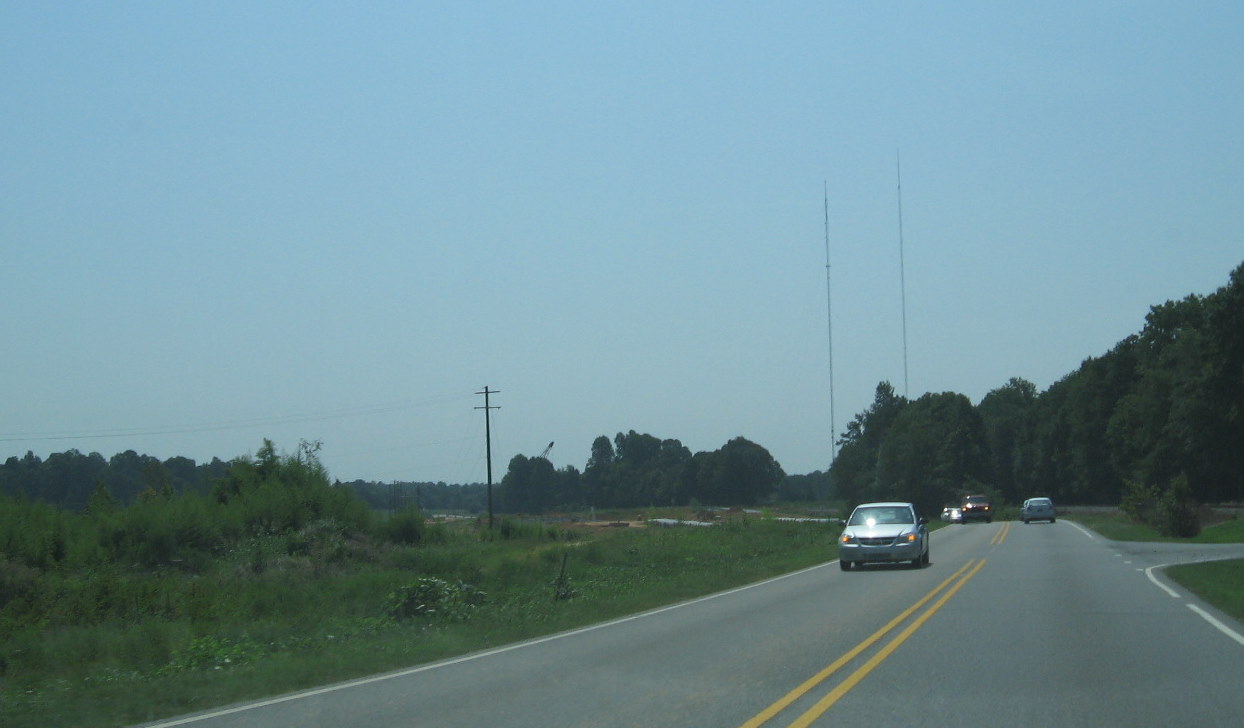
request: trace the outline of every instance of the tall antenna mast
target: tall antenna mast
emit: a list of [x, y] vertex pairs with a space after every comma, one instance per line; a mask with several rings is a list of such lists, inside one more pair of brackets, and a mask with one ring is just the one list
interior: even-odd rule
[[908, 360], [907, 327], [905, 286], [905, 276], [902, 207], [901, 180], [901, 156], [896, 151], [896, 168], [897, 174], [899, 243], [900, 263], [900, 276], [902, 312], [903, 358], [904, 382], [904, 397], [909, 397], [908, 384]]
[[831, 467], [836, 458], [837, 443], [836, 428], [836, 421], [834, 405], [833, 347], [832, 328], [832, 293], [830, 270], [830, 252], [829, 243], [827, 179], [824, 183], [824, 230], [826, 261], [827, 318], [829, 362], [829, 396], [831, 427]]

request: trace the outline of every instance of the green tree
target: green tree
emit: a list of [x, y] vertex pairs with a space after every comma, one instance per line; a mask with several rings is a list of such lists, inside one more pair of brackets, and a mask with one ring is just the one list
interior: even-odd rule
[[988, 445], [983, 420], [965, 395], [949, 393], [924, 395], [904, 408], [888, 431], [878, 457], [877, 469], [878, 499], [912, 501], [926, 514], [939, 512], [942, 505], [953, 501], [963, 494], [985, 490], [992, 479]]
[[727, 442], [719, 451], [698, 454], [696, 468], [696, 497], [703, 502], [732, 506], [746, 506], [755, 505], [771, 495], [785, 474], [780, 465], [765, 448], [743, 437], [737, 437]]
[[1024, 469], [1023, 445], [1030, 435], [1030, 422], [1037, 398], [1037, 391], [1034, 384], [1021, 378], [1011, 378], [1007, 384], [988, 393], [976, 408], [982, 420], [987, 441], [995, 487], [1006, 501], [1019, 502], [1025, 497], [1026, 490], [1022, 480]]
[[1200, 392], [1207, 405], [1204, 414], [1204, 421], [1194, 457], [1203, 467], [1194, 483], [1190, 486], [1197, 497], [1210, 502], [1244, 501], [1244, 422], [1244, 262], [1231, 272], [1228, 283], [1206, 300], [1206, 334], [1204, 338], [1205, 371]]
[[529, 458], [520, 454], [511, 459], [507, 471], [500, 484], [500, 493], [501, 509], [506, 512], [515, 513], [542, 513], [550, 509], [555, 502], [558, 484], [555, 471], [550, 461], [543, 457]]
[[778, 500], [788, 502], [807, 502], [828, 500], [830, 496], [828, 477], [827, 473], [822, 471], [815, 471], [808, 474], [787, 474], [778, 485], [776, 496]]
[[907, 405], [907, 399], [897, 395], [889, 382], [883, 381], [877, 385], [874, 400], [869, 409], [857, 415], [848, 425], [839, 441], [840, 449], [830, 469], [830, 481], [838, 497], [850, 503], [856, 503], [874, 500], [880, 495], [876, 474], [877, 459], [888, 429]]
[[591, 448], [591, 454], [583, 474], [583, 482], [586, 505], [604, 507], [612, 505], [611, 501], [615, 490], [612, 464], [616, 461], [612, 442], [607, 436], [601, 435], [594, 439]]
[[301, 447], [295, 456], [279, 456], [272, 441], [266, 439], [254, 456], [236, 458], [226, 476], [215, 483], [212, 495], [217, 502], [227, 507], [227, 513], [247, 531], [259, 535], [273, 534], [295, 530], [315, 520], [330, 520], [349, 530], [365, 530], [370, 524], [370, 512], [349, 487], [332, 485], [313, 448]]

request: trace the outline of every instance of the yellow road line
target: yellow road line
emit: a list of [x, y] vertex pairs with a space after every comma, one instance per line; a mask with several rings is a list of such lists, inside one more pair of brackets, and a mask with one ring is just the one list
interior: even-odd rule
[[1002, 523], [1002, 526], [990, 541], [990, 545], [1000, 545], [1005, 541], [1009, 533], [1012, 523], [1009, 521]]
[[[764, 710], [743, 724], [739, 728], [757, 728], [772, 718], [826, 679], [879, 640], [896, 627], [958, 577], [972, 565], [973, 560], [969, 560], [966, 564], [931, 591], [884, 626], [825, 668]], [[962, 585], [962, 581], [955, 589]]]
[[986, 560], [981, 560], [976, 566], [926, 611], [869, 660], [791, 724], [789, 728], [806, 728], [823, 714], [843, 696], [852, 689], [886, 659], [936, 612], [969, 580], [984, 566]]

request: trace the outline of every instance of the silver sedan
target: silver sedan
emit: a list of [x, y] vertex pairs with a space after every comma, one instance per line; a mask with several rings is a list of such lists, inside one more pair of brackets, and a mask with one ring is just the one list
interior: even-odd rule
[[1047, 520], [1051, 523], [1054, 523], [1056, 519], [1056, 513], [1055, 508], [1050, 498], [1046, 497], [1034, 497], [1024, 501], [1021, 510], [1021, 520], [1026, 524], [1034, 520]]
[[842, 570], [848, 571], [856, 564], [909, 562], [917, 568], [930, 562], [928, 519], [919, 516], [915, 505], [905, 502], [884, 502], [858, 505], [847, 520], [839, 541], [839, 562]]

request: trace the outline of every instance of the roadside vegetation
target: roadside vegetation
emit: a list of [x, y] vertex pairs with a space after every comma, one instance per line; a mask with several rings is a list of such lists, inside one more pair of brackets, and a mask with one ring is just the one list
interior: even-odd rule
[[1164, 534], [1155, 526], [1136, 519], [1121, 509], [1107, 508], [1070, 508], [1064, 517], [1077, 522], [1109, 539], [1119, 541], [1190, 543], [1212, 544], [1217, 543], [1244, 543], [1244, 509], [1230, 510], [1203, 508], [1199, 517], [1207, 524], [1195, 536], [1181, 537]]
[[[387, 515], [371, 512], [346, 488], [330, 486], [311, 451], [280, 457], [268, 442], [254, 458], [239, 459], [209, 497], [150, 493], [124, 509], [102, 495], [80, 514], [6, 497], [0, 500], [0, 714], [6, 727], [126, 725], [418, 664], [622, 616], [832, 560], [838, 527], [822, 522], [785, 523], [762, 512], [669, 510], [598, 513], [595, 523], [503, 517], [490, 530], [484, 517], [432, 523], [413, 507]], [[718, 522], [714, 528], [644, 526], [643, 516]]]

